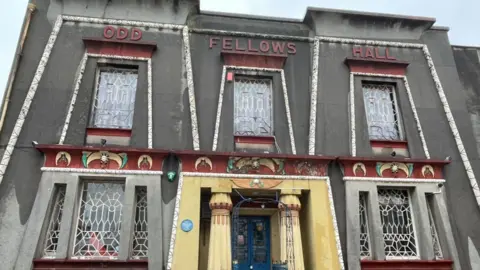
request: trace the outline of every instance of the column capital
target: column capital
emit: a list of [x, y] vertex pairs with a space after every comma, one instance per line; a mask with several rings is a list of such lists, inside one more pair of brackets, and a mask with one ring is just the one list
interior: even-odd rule
[[213, 211], [216, 210], [227, 210], [228, 214], [232, 207], [232, 202], [229, 193], [213, 193], [209, 203], [210, 208], [212, 211], [212, 215], [214, 215], [214, 213], [220, 212], [224, 212], [223, 211]]
[[301, 205], [298, 195], [286, 194], [284, 195], [280, 195], [280, 202], [282, 203], [279, 203], [278, 208], [283, 211], [285, 210], [285, 205], [292, 211], [300, 211], [301, 207]]

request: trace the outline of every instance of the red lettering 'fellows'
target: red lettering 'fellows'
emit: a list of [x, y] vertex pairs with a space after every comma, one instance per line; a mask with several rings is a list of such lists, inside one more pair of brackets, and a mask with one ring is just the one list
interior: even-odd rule
[[211, 37], [209, 41], [209, 49], [212, 49], [213, 47], [213, 46], [217, 45], [217, 41], [220, 39], [216, 37]]
[[284, 54], [285, 43], [283, 42], [272, 42], [272, 44], [273, 52], [279, 54]]
[[260, 44], [260, 51], [265, 53], [269, 52], [270, 48], [270, 46], [268, 42], [266, 41], [261, 41]]
[[291, 54], [296, 54], [296, 44], [294, 43], [289, 43], [291, 42], [287, 43], [288, 53]]

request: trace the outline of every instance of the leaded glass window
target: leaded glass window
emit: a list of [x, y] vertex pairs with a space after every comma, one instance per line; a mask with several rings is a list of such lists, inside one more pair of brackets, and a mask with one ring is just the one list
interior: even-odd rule
[[378, 190], [378, 197], [380, 214], [383, 231], [384, 244], [385, 254], [387, 259], [418, 258], [418, 254], [416, 240], [414, 230], [414, 225], [411, 206], [410, 203], [410, 196], [408, 190], [402, 189], [389, 189], [383, 188]]
[[73, 258], [103, 257], [116, 258], [118, 255], [120, 247], [120, 233], [124, 195], [124, 184], [107, 182], [84, 182], [83, 187], [78, 216]]
[[393, 85], [385, 84], [362, 84], [365, 108], [369, 134], [370, 139], [375, 140], [403, 140], [400, 124], [400, 117], [395, 94], [395, 89]]
[[370, 244], [369, 233], [368, 223], [367, 204], [367, 194], [364, 192], [360, 192], [359, 196], [359, 200], [360, 232], [360, 255], [362, 259], [369, 258], [371, 258]]
[[58, 247], [58, 243], [60, 231], [61, 223], [65, 198], [66, 186], [64, 185], [59, 185], [55, 187], [55, 193], [49, 222], [48, 227], [46, 231], [43, 254], [43, 258], [55, 258], [56, 252]]
[[268, 79], [262, 79], [250, 77], [238, 77], [235, 79], [234, 92], [234, 135], [261, 136], [269, 136], [273, 135], [272, 88], [272, 82]]
[[137, 87], [138, 71], [135, 69], [128, 69], [111, 67], [109, 68], [103, 68], [99, 69], [98, 79], [93, 109], [93, 114], [92, 123], [93, 127], [102, 128], [108, 128], [131, 129], [132, 125], [135, 101], [135, 96]]
[[147, 187], [138, 187], [136, 190], [136, 198], [135, 217], [133, 238], [132, 255], [133, 259], [140, 259], [148, 257], [148, 216], [147, 212], [148, 208], [147, 197]]
[[429, 218], [430, 230], [432, 238], [433, 244], [432, 242], [435, 258], [435, 259], [440, 260], [444, 259], [443, 258], [443, 254], [440, 243], [436, 227], [436, 225], [433, 214], [432, 209], [433, 200], [432, 195], [428, 195], [427, 198], [427, 206]]

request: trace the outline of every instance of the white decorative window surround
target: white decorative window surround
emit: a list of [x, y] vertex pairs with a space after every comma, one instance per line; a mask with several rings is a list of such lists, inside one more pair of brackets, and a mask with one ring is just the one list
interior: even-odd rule
[[51, 212], [49, 224], [46, 233], [43, 252], [43, 258], [55, 258], [56, 252], [57, 254], [58, 242], [60, 233], [61, 223], [64, 206], [66, 189], [66, 185], [57, 185], [55, 188], [55, 193], [53, 201], [53, 205], [51, 209]]
[[148, 214], [147, 187], [137, 187], [136, 192], [135, 210], [134, 227], [133, 237], [132, 256], [133, 259], [143, 259], [148, 257]]
[[276, 72], [280, 73], [281, 77], [282, 87], [285, 105], [287, 119], [289, 131], [290, 142], [291, 144], [292, 154], [296, 154], [296, 150], [295, 141], [291, 116], [288, 95], [288, 90], [286, 84], [285, 74], [283, 69], [265, 68], [246, 67], [240, 66], [231, 66], [225, 65], [223, 68], [220, 89], [216, 118], [214, 136], [213, 140], [212, 151], [216, 151], [217, 150], [220, 125], [220, 121], [222, 113], [224, 95], [225, 87], [225, 77], [228, 70], [250, 71], [263, 72]]
[[383, 230], [384, 247], [385, 253], [387, 259], [415, 259], [419, 258], [418, 254], [417, 241], [415, 237], [413, 216], [409, 191], [405, 189], [379, 188], [378, 191], [378, 199], [381, 222]]
[[92, 106], [92, 118], [91, 125], [96, 128], [108, 128], [131, 129], [133, 124], [133, 117], [135, 109], [135, 96], [137, 88], [138, 78], [138, 70], [133, 68], [120, 68], [112, 66], [108, 67], [102, 67], [98, 69], [96, 88], [94, 99]]
[[122, 220], [122, 212], [125, 188], [124, 184], [107, 182], [84, 182], [79, 208], [73, 253], [73, 258], [81, 259], [88, 258], [117, 258], [120, 251], [120, 231]]
[[272, 83], [270, 79], [265, 79], [250, 77], [236, 76], [234, 84], [234, 135], [249, 136], [273, 136], [273, 120]]
[[362, 83], [362, 85], [364, 100], [369, 136], [371, 140], [404, 140], [401, 127], [400, 112], [398, 108], [397, 100], [394, 86], [390, 84], [372, 83]]
[[[137, 61], [147, 61], [147, 68], [148, 72], [147, 76], [148, 80], [147, 95], [147, 101], [148, 121], [147, 128], [148, 144], [148, 148], [153, 148], [153, 117], [152, 94], [152, 63], [150, 58], [138, 57], [123, 56], [113, 55], [106, 55], [85, 53], [80, 63], [79, 68], [78, 74], [76, 75], [76, 79], [72, 96], [67, 114], [60, 137], [59, 144], [64, 144], [76, 101], [82, 80], [85, 70], [88, 58], [96, 58], [115, 59]], [[135, 97], [133, 96], [133, 102]]]
[[[385, 74], [369, 73], [351, 72], [350, 77], [350, 90], [349, 94], [350, 108], [350, 121], [351, 155], [356, 157], [356, 134], [355, 111], [355, 90], [354, 77], [357, 76], [371, 77], [384, 78], [393, 78], [402, 79], [404, 84], [415, 121], [425, 155], [427, 159], [430, 159], [430, 155], [423, 132], [419, 117], [418, 116], [413, 98], [408, 82], [407, 77], [402, 75], [395, 75]], [[401, 127], [399, 131], [400, 136], [401, 134]], [[397, 126], [401, 124], [398, 122]], [[396, 103], [395, 99], [393, 103]]]

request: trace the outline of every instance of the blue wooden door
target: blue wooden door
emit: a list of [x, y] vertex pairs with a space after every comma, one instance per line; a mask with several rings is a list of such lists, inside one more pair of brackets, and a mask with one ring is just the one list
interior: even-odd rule
[[232, 258], [238, 260], [239, 270], [247, 270], [251, 269], [256, 270], [270, 270], [271, 261], [270, 256], [270, 230], [269, 217], [245, 217], [243, 216], [238, 219], [238, 230], [237, 235], [233, 235], [233, 237], [237, 237], [237, 246], [232, 248], [236, 250], [237, 258]]

